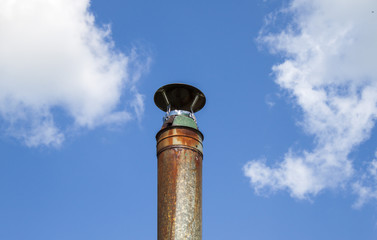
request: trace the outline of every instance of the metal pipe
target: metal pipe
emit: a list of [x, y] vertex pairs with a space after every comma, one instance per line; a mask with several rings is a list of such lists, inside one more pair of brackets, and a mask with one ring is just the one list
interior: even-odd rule
[[162, 240], [193, 239], [198, 240], [202, 239], [202, 161], [203, 157], [202, 152], [202, 135], [199, 131], [185, 127], [168, 127], [162, 129], [157, 135], [158, 177], [158, 240]]
[[164, 117], [164, 122], [162, 128], [156, 135], [157, 145], [158, 171], [158, 240], [202, 240], [202, 187], [203, 135], [198, 129], [197, 123], [193, 113], [200, 110], [205, 104], [205, 97], [203, 93], [196, 88], [189, 85], [181, 84], [171, 84], [162, 87], [155, 93], [154, 100], [157, 106], [162, 110], [169, 106], [172, 106], [172, 111]]

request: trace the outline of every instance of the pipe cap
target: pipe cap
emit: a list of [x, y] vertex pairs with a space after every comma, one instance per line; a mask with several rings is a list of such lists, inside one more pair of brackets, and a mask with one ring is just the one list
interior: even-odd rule
[[192, 112], [196, 112], [202, 109], [206, 103], [206, 99], [204, 94], [197, 88], [190, 85], [178, 83], [169, 84], [162, 87], [157, 90], [154, 96], [154, 101], [157, 107], [163, 111], [178, 110], [183, 110]]

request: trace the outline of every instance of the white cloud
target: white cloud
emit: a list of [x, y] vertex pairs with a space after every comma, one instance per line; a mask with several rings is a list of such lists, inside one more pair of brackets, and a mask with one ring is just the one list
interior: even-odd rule
[[[358, 1], [346, 0], [320, 0], [316, 1], [306, 0], [293, 0], [288, 7], [273, 15], [269, 16], [267, 26], [261, 30], [259, 41], [268, 46], [272, 53], [277, 53], [283, 55], [283, 61], [272, 68], [276, 78], [276, 83], [283, 89], [289, 92], [302, 111], [303, 117], [299, 124], [309, 134], [315, 137], [315, 149], [295, 153], [291, 151], [285, 155], [284, 160], [274, 166], [268, 166], [264, 161], [256, 160], [249, 162], [244, 168], [245, 175], [249, 177], [252, 185], [256, 191], [267, 190], [288, 190], [292, 196], [301, 199], [309, 198], [328, 188], [344, 187], [349, 183], [355, 172], [352, 160], [348, 158], [349, 153], [362, 142], [369, 138], [372, 129], [377, 115], [377, 50], [376, 46], [377, 38], [377, 15], [371, 11], [377, 9], [377, 2], [373, 0], [362, 0]], [[269, 32], [271, 24], [275, 21], [277, 15], [292, 16], [291, 22], [277, 33]]]
[[[142, 72], [148, 71], [149, 58], [144, 65], [140, 63], [134, 50], [128, 56], [116, 50], [113, 43], [109, 26], [99, 27], [95, 25], [95, 18], [89, 10], [89, 0], [1, 0], [0, 6], [0, 116], [4, 120], [3, 131], [24, 141], [28, 146], [51, 145], [60, 145], [65, 139], [65, 128], [56, 119], [57, 112], [61, 113], [72, 122], [66, 128], [92, 128], [104, 124], [123, 123], [137, 116], [141, 118], [144, 108], [142, 95], [138, 93], [135, 85]], [[133, 106], [126, 110], [126, 102], [120, 102], [121, 98], [128, 99], [128, 104]]]
[[353, 191], [358, 195], [358, 199], [354, 205], [354, 207], [358, 208], [370, 200], [377, 200], [377, 151], [375, 155], [376, 158], [371, 161], [368, 165], [366, 169], [365, 173], [363, 173], [360, 179], [354, 183], [352, 185]]

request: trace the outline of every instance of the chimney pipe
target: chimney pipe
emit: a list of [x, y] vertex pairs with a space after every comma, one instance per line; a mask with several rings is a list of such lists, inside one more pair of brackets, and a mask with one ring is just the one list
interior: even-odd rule
[[166, 112], [161, 130], [156, 134], [157, 146], [158, 170], [158, 240], [181, 240], [185, 239], [202, 240], [202, 167], [203, 153], [202, 148], [203, 134], [199, 131], [194, 113], [204, 107], [206, 99], [203, 93], [198, 89], [192, 86], [184, 84], [170, 84], [164, 86], [157, 90], [154, 96], [154, 100], [157, 107]]

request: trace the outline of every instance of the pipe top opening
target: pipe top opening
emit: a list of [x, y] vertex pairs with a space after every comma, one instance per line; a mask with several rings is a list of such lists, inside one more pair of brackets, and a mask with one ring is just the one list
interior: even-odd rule
[[200, 110], [204, 107], [206, 100], [205, 95], [197, 88], [190, 85], [178, 83], [169, 84], [162, 87], [157, 90], [154, 96], [154, 101], [157, 107], [163, 111], [168, 112], [175, 110], [180, 110], [187, 111], [192, 113], [196, 112]]

